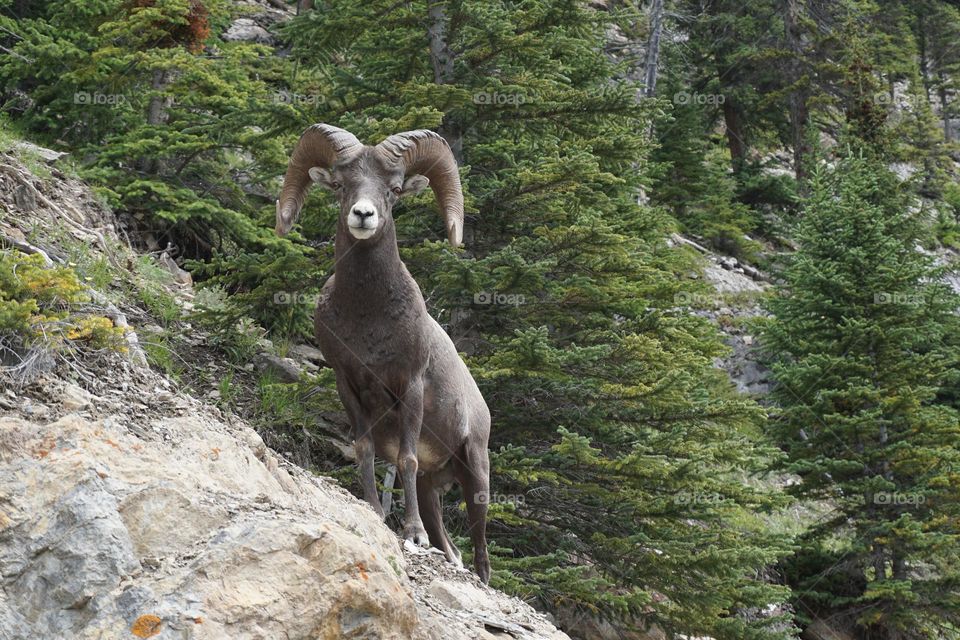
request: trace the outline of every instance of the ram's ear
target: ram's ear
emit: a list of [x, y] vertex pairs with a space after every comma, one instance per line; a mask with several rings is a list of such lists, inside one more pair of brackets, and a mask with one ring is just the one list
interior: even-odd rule
[[402, 188], [402, 196], [416, 196], [429, 186], [429, 180], [426, 176], [415, 174], [405, 179]]
[[313, 167], [308, 170], [308, 173], [312, 181], [317, 185], [330, 190], [333, 190], [333, 180], [330, 172], [322, 167]]

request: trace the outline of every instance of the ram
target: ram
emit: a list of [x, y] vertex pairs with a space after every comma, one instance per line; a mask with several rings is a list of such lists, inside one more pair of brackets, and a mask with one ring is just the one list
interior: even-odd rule
[[392, 135], [376, 146], [362, 145], [353, 134], [331, 125], [315, 124], [304, 132], [290, 158], [276, 212], [276, 232], [283, 236], [296, 222], [311, 182], [332, 190], [340, 206], [336, 231], [334, 275], [324, 284], [316, 311], [315, 328], [320, 348], [335, 373], [337, 390], [351, 424], [364, 498], [380, 515], [384, 515], [376, 490], [374, 456], [395, 463], [404, 489], [404, 538], [421, 546], [432, 544], [443, 551], [449, 561], [460, 564], [460, 554], [443, 526], [440, 493], [456, 479], [463, 491], [476, 572], [486, 583], [490, 572], [485, 537], [489, 482], [488, 442], [491, 416], [479, 389], [448, 335], [428, 313], [420, 288], [400, 259], [392, 210], [399, 198], [421, 192], [429, 183], [440, 206], [450, 245], [460, 246], [463, 227], [463, 198], [456, 161], [444, 139], [432, 131], [418, 130]]

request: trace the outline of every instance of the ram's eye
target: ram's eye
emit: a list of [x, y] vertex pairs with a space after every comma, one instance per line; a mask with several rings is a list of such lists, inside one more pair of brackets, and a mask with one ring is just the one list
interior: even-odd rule
[[331, 183], [332, 188], [335, 190], [339, 190], [341, 187], [342, 186], [341, 183], [335, 181]]
[[402, 192], [402, 187], [398, 186], [396, 186], [392, 188], [393, 193], [399, 196]]

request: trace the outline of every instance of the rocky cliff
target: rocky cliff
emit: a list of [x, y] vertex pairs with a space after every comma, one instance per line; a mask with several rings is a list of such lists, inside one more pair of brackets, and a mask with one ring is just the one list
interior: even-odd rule
[[332, 481], [309, 474], [277, 457], [253, 430], [189, 396], [172, 391], [167, 380], [150, 372], [123, 366], [98, 374], [97, 394], [49, 376], [37, 382], [25, 394], [3, 390], [0, 425], [0, 638], [95, 638], [368, 639], [567, 638], [525, 604], [483, 586], [471, 573], [454, 569], [435, 554], [402, 549], [397, 537], [367, 507]]

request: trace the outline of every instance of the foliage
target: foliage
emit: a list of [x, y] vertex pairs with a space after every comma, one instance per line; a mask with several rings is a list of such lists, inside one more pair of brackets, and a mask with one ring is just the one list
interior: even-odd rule
[[956, 330], [959, 299], [939, 278], [941, 269], [915, 247], [920, 229], [917, 218], [909, 213], [910, 195], [868, 150], [848, 151], [833, 170], [816, 173], [797, 237], [802, 244], [783, 274], [785, 283], [769, 308], [774, 315], [763, 341], [773, 360], [777, 384], [773, 396], [781, 409], [770, 430], [789, 454], [785, 468], [802, 480], [791, 488], [800, 497], [826, 502], [832, 512], [807, 532], [802, 550], [786, 566], [801, 620], [828, 618], [847, 621], [858, 637], [941, 638], [940, 629], [960, 621], [955, 583], [959, 576], [957, 562], [960, 448], [960, 414], [940, 398], [954, 376], [960, 354], [951, 336]]
[[46, 352], [109, 349], [125, 353], [124, 330], [90, 306], [90, 298], [75, 272], [67, 267], [46, 267], [42, 255], [27, 255], [15, 250], [1, 250], [0, 255], [0, 355], [5, 363], [10, 364], [23, 361], [24, 354], [32, 349]]
[[191, 255], [209, 256], [218, 248], [254, 243], [268, 234], [253, 223], [262, 202], [248, 200], [241, 183], [256, 182], [264, 157], [274, 168], [281, 157], [280, 148], [261, 127], [266, 119], [289, 116], [292, 109], [276, 100], [262, 76], [272, 77], [274, 62], [264, 47], [242, 43], [212, 44], [210, 26], [226, 19], [229, 7], [221, 0], [70, 1], [63, 3], [41, 2], [29, 18], [16, 20], [0, 16], [0, 25], [15, 36], [13, 53], [0, 61], [0, 83], [30, 91], [30, 105], [20, 116], [21, 122], [47, 139], [68, 145], [85, 159], [81, 174], [99, 184], [106, 201], [138, 222], [141, 232], [151, 234], [163, 247], [169, 242]]

